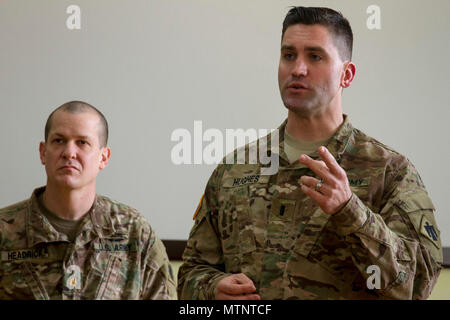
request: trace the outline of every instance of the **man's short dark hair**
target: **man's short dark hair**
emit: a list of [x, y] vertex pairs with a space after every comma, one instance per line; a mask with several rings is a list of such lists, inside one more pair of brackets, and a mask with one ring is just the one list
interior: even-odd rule
[[349, 22], [341, 13], [329, 8], [319, 7], [304, 7], [300, 6], [291, 8], [287, 14], [283, 22], [282, 35], [282, 40], [287, 27], [297, 24], [312, 25], [318, 24], [326, 27], [333, 37], [340, 56], [343, 61], [351, 60], [353, 43], [353, 33]]
[[52, 116], [53, 116], [55, 112], [60, 111], [66, 112], [74, 114], [86, 112], [90, 111], [94, 111], [98, 115], [100, 120], [99, 141], [101, 147], [106, 147], [107, 145], [109, 131], [108, 129], [108, 125], [107, 121], [105, 117], [98, 109], [91, 105], [85, 102], [81, 101], [72, 101], [65, 103], [54, 110], [49, 116], [46, 123], [45, 128], [45, 141], [47, 142], [48, 137], [51, 127]]

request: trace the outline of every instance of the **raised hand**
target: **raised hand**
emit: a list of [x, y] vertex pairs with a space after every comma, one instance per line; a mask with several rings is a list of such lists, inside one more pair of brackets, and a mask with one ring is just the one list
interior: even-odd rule
[[328, 148], [322, 146], [317, 150], [322, 160], [315, 160], [304, 154], [300, 156], [299, 160], [314, 172], [321, 180], [308, 176], [302, 176], [300, 180], [302, 184], [301, 188], [304, 193], [308, 196], [327, 214], [334, 214], [340, 211], [347, 203], [350, 199], [352, 194], [347, 177], [346, 172], [339, 165], [331, 153], [326, 149]]

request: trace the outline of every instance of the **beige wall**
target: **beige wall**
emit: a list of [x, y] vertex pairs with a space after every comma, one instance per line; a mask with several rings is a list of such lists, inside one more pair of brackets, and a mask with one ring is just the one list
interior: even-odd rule
[[[355, 126], [407, 156], [419, 170], [435, 204], [444, 245], [450, 246], [450, 206], [448, 199], [449, 163], [450, 110], [449, 106], [450, 44], [448, 40], [450, 1], [446, 0], [339, 0], [320, 1], [256, 0], [76, 0], [1, 0], [0, 5], [0, 151], [0, 207], [29, 197], [33, 188], [45, 184], [45, 174], [38, 157], [38, 144], [43, 138], [44, 123], [51, 110], [64, 102], [74, 99], [86, 100], [103, 111], [110, 122], [112, 155], [108, 168], [99, 175], [98, 191], [134, 207], [144, 214], [162, 239], [186, 239], [192, 223], [192, 216], [214, 166], [202, 165], [175, 166], [171, 161], [171, 151], [175, 143], [169, 139], [176, 128], [187, 128], [192, 134], [194, 120], [202, 120], [204, 128], [231, 129], [244, 128], [267, 129], [276, 127], [287, 117], [277, 89], [277, 68], [282, 20], [290, 6], [296, 4], [330, 6], [342, 11], [350, 20], [355, 33], [354, 58], [357, 68], [355, 81], [344, 93], [344, 109]], [[66, 7], [75, 3], [81, 7], [81, 30], [71, 30], [66, 28]], [[377, 4], [381, 7], [381, 30], [369, 30], [366, 25], [368, 5]]]

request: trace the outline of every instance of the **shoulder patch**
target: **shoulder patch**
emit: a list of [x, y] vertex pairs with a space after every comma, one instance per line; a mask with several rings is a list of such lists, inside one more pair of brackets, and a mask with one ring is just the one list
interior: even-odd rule
[[423, 215], [421, 222], [420, 229], [420, 233], [430, 240], [437, 248], [441, 247], [437, 228], [427, 219], [425, 215]]
[[201, 198], [198, 205], [193, 217], [193, 219], [194, 221], [196, 217], [202, 206], [202, 202], [204, 197], [204, 194], [202, 194]]

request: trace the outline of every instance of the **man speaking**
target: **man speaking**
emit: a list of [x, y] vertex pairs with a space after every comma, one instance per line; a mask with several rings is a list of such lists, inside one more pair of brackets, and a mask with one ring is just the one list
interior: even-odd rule
[[[424, 299], [429, 296], [441, 270], [442, 252], [439, 231], [436, 224], [433, 205], [415, 168], [404, 156], [353, 127], [347, 115], [342, 112], [342, 91], [350, 86], [354, 79], [356, 68], [351, 59], [353, 36], [349, 22], [340, 13], [328, 8], [293, 7], [288, 13], [283, 23], [278, 79], [282, 101], [288, 110], [287, 120], [278, 128], [279, 142], [279, 168], [276, 174], [269, 176], [261, 175], [262, 164], [220, 164], [209, 180], [197, 211], [178, 276], [178, 294], [181, 299]], [[258, 145], [272, 139], [262, 138]], [[246, 181], [236, 185], [232, 181]], [[244, 179], [251, 176], [258, 178]]]

